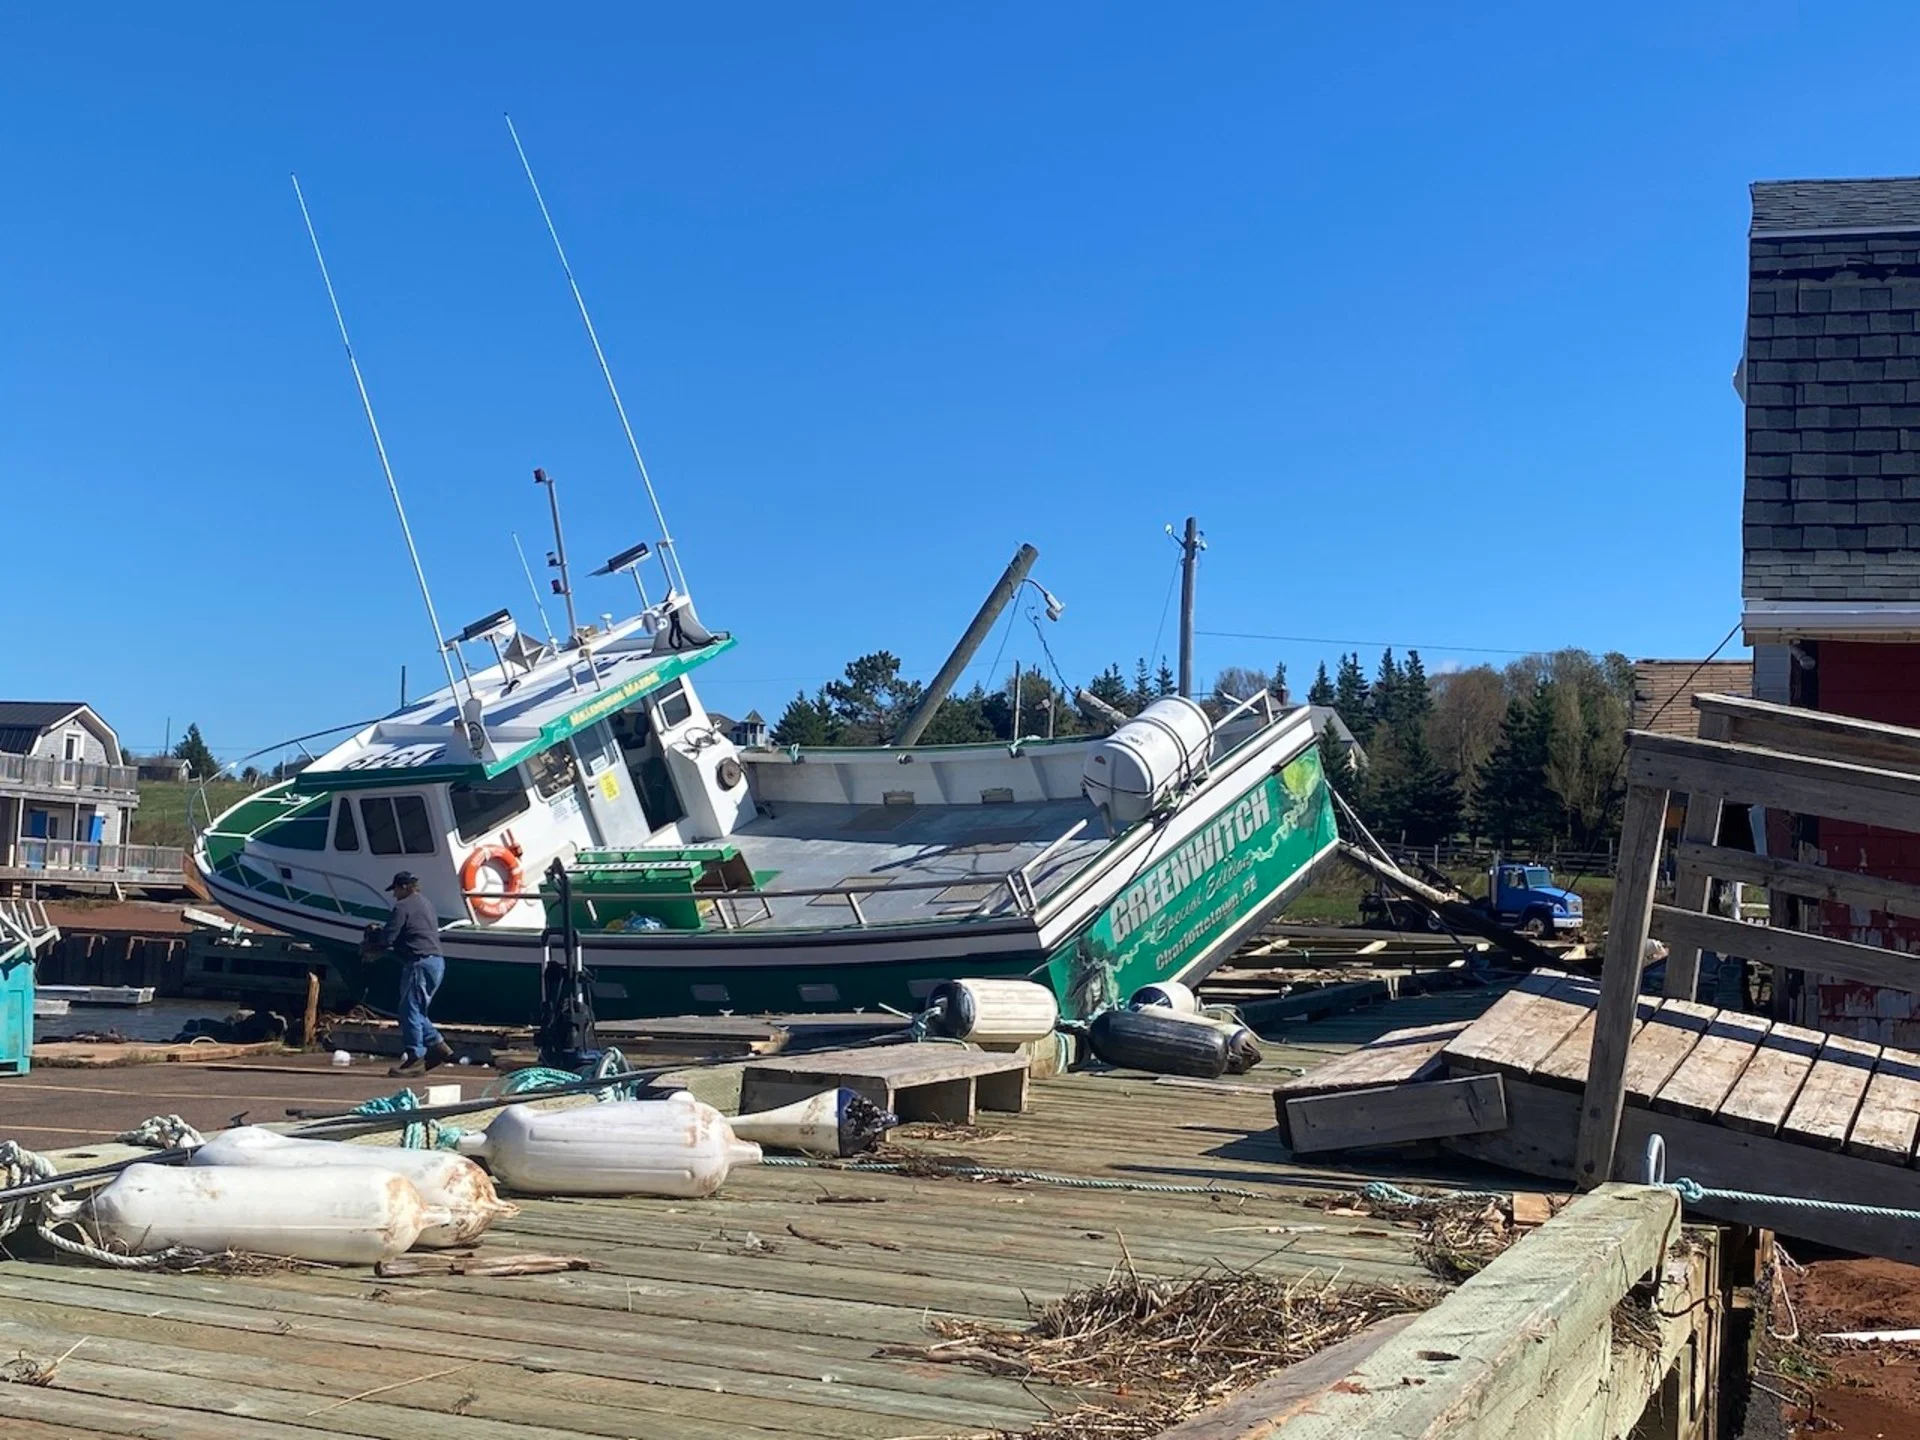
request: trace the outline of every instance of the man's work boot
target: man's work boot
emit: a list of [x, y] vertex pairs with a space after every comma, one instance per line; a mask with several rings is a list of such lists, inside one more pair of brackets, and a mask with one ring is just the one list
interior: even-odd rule
[[454, 1059], [454, 1051], [443, 1041], [438, 1041], [427, 1052], [424, 1059], [424, 1069], [430, 1071]]
[[387, 1073], [389, 1077], [410, 1077], [422, 1073], [423, 1067], [421, 1058], [407, 1053], [398, 1065], [391, 1067]]

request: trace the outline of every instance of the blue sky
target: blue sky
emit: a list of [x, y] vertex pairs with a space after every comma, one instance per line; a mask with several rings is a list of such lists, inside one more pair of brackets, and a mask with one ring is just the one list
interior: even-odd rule
[[[0, 694], [93, 700], [140, 747], [196, 719], [223, 756], [391, 707], [403, 663], [419, 686], [434, 667], [425, 621], [287, 180], [301, 174], [448, 628], [505, 604], [531, 611], [509, 535], [545, 549], [536, 464], [560, 479], [574, 555], [595, 560], [655, 530], [500, 115], [512, 110], [597, 320], [707, 621], [742, 638], [702, 687], [716, 709], [778, 708], [862, 651], [887, 646], [929, 676], [1018, 542], [1040, 547], [1038, 575], [1069, 607], [1047, 638], [1072, 679], [1174, 642], [1166, 523], [1197, 512], [1210, 541], [1200, 579], [1200, 630], [1325, 638], [1327, 643], [1200, 636], [1197, 670], [1285, 660], [1300, 683], [1345, 640], [1420, 645], [1431, 667], [1565, 644], [1659, 656], [1703, 655], [1737, 618], [1741, 415], [1729, 382], [1740, 340], [1749, 180], [1916, 171], [1906, 73], [1920, 12], [1760, 5], [1629, 9], [1231, 6], [79, 6], [0, 4], [0, 108], [8, 202], [0, 230], [0, 439], [13, 626], [0, 660]], [[1045, 662], [1023, 613], [1001, 659]], [[610, 582], [580, 582], [588, 613], [621, 603]]]

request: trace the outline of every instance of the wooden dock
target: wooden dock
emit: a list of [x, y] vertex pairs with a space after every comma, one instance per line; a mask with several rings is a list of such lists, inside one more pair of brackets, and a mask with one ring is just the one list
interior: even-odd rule
[[760, 1436], [898, 1437], [1025, 1429], [1077, 1397], [1027, 1378], [876, 1354], [883, 1346], [936, 1344], [932, 1322], [945, 1317], [1023, 1324], [1037, 1306], [1133, 1265], [1145, 1276], [1181, 1277], [1215, 1266], [1389, 1283], [1438, 1284], [1416, 1256], [1417, 1231], [1305, 1206], [1304, 1198], [1357, 1183], [1350, 1175], [1291, 1164], [1273, 1134], [1267, 1088], [1199, 1093], [1146, 1078], [1082, 1075], [1035, 1081], [1029, 1114], [995, 1115], [958, 1138], [911, 1142], [976, 1164], [1220, 1193], [1090, 1189], [787, 1166], [739, 1170], [713, 1201], [534, 1200], [489, 1239], [487, 1250], [563, 1251], [590, 1258], [592, 1271], [511, 1279], [375, 1279], [368, 1271], [328, 1270], [226, 1278], [126, 1273], [53, 1260], [0, 1263], [0, 1351], [49, 1361], [73, 1348], [49, 1387], [0, 1386], [8, 1440], [137, 1435], [192, 1440], [335, 1436], [512, 1440], [645, 1436], [652, 1440], [752, 1440]]

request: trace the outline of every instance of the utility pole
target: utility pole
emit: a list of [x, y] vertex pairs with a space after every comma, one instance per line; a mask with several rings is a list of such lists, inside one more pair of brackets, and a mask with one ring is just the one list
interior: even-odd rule
[[965, 633], [925, 691], [919, 704], [891, 743], [898, 748], [907, 748], [917, 741], [1006, 606], [1027, 578], [1039, 553], [1031, 544], [1023, 544], [979, 610]]
[[1185, 523], [1184, 537], [1178, 540], [1182, 550], [1182, 573], [1179, 645], [1178, 693], [1191, 699], [1193, 692], [1192, 660], [1193, 656], [1195, 589], [1198, 555], [1206, 546], [1195, 517], [1188, 516]]

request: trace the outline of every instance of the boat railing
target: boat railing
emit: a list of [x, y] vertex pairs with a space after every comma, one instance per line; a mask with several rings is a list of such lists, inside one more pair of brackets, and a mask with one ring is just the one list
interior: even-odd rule
[[[873, 924], [860, 903], [861, 897], [947, 890], [962, 885], [994, 884], [995, 892], [966, 914], [969, 919], [989, 914], [1002, 903], [1002, 892], [1017, 914], [1032, 913], [1031, 889], [1025, 887], [1020, 870], [987, 875], [968, 875], [884, 885], [776, 888], [745, 890], [700, 890], [664, 894], [657, 890], [596, 889], [592, 895], [577, 897], [597, 924], [599, 903], [637, 900], [711, 903], [725, 930], [736, 930], [773, 918], [772, 900], [843, 900], [854, 924], [863, 929]], [[545, 902], [551, 897], [540, 891], [478, 890], [461, 892], [471, 920], [480, 924], [475, 902]], [[740, 919], [739, 905], [756, 905], [762, 913], [747, 920]]]
[[1030, 914], [1038, 908], [1039, 901], [1033, 881], [1041, 866], [1054, 857], [1061, 848], [1084, 833], [1090, 821], [1082, 819], [1061, 835], [1057, 837], [1032, 858], [1009, 874], [1009, 889], [1014, 888], [1014, 876], [1019, 877], [1016, 898], [1022, 902], [1026, 913]]

